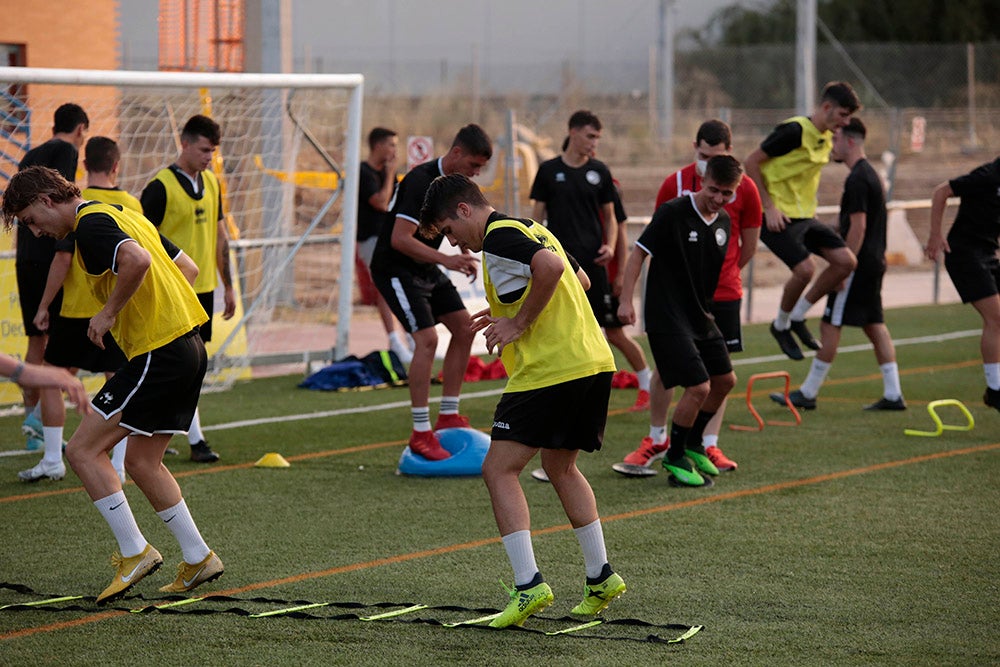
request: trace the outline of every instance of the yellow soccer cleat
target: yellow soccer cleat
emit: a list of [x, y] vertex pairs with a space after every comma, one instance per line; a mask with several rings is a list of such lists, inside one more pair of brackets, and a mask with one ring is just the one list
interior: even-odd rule
[[112, 556], [111, 561], [113, 566], [116, 570], [116, 574], [112, 582], [97, 598], [97, 605], [107, 604], [120, 598], [133, 586], [146, 576], [156, 571], [161, 566], [163, 561], [159, 552], [148, 543], [144, 550], [138, 555], [126, 558], [117, 553]]
[[514, 587], [507, 589], [511, 600], [501, 614], [490, 623], [490, 627], [503, 628], [512, 625], [521, 626], [528, 617], [545, 609], [555, 600], [551, 589], [547, 583], [543, 582], [525, 590], [519, 590]]
[[223, 561], [211, 550], [206, 558], [195, 564], [189, 564], [183, 561], [179, 564], [177, 577], [173, 583], [164, 586], [158, 589], [162, 592], [173, 593], [180, 593], [190, 591], [201, 584], [212, 581], [220, 577], [224, 572]]
[[612, 573], [599, 583], [585, 585], [584, 597], [581, 603], [572, 609], [572, 614], [590, 616], [600, 614], [610, 603], [613, 599], [626, 592], [626, 586], [622, 578], [616, 573]]

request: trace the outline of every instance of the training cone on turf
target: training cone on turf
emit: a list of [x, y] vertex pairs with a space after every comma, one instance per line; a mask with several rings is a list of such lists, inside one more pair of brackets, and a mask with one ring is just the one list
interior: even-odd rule
[[255, 467], [280, 468], [290, 467], [290, 463], [278, 453], [267, 453], [254, 463]]

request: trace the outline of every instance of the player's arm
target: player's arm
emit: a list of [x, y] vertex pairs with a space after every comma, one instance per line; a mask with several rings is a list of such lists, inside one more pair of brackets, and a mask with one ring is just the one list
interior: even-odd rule
[[930, 221], [930, 232], [927, 244], [925, 248], [925, 256], [932, 261], [937, 261], [942, 250], [946, 253], [950, 252], [950, 248], [944, 236], [942, 230], [944, 213], [947, 206], [947, 199], [954, 195], [950, 182], [946, 181], [938, 185], [933, 192], [932, 199]]
[[391, 236], [391, 244], [394, 249], [420, 262], [443, 265], [450, 270], [457, 271], [474, 278], [478, 272], [478, 259], [469, 254], [464, 253], [453, 255], [444, 253], [421, 242], [414, 236], [417, 226], [407, 218], [396, 216]]
[[607, 265], [614, 257], [615, 248], [618, 242], [618, 228], [619, 226], [614, 214], [614, 207], [613, 202], [609, 201], [601, 205], [601, 214], [603, 222], [603, 243], [598, 250], [594, 263], [598, 265]]
[[762, 220], [762, 205], [759, 190], [753, 180], [744, 178], [741, 182], [741, 192], [740, 196], [742, 203], [739, 222], [740, 232], [740, 254], [738, 258], [738, 268], [742, 269], [755, 255], [760, 235], [760, 228]]
[[151, 255], [133, 239], [119, 245], [115, 254], [115, 266], [117, 278], [113, 289], [104, 306], [90, 321], [88, 328], [88, 336], [94, 344], [103, 349], [103, 337], [112, 327], [122, 309], [140, 287], [151, 264]]
[[49, 307], [55, 298], [63, 284], [69, 271], [72, 259], [72, 252], [57, 251], [54, 256], [50, 267], [45, 287], [33, 323], [40, 331], [47, 331], [49, 327]]
[[860, 211], [849, 214], [850, 222], [850, 227], [845, 241], [849, 249], [857, 256], [863, 243], [867, 221], [867, 216], [865, 211]]
[[391, 201], [395, 185], [395, 167], [396, 159], [387, 162], [383, 169], [384, 173], [384, 180], [380, 189], [369, 197], [368, 202], [371, 207], [376, 210], [381, 212], [385, 212], [389, 211], [389, 205]]
[[624, 270], [623, 284], [621, 293], [619, 297], [619, 305], [617, 313], [619, 320], [625, 324], [635, 324], [636, 316], [633, 304], [633, 298], [635, 287], [641, 272], [642, 266], [647, 256], [646, 251], [637, 243], [632, 249]]
[[760, 236], [760, 226], [741, 229], [739, 240], [740, 246], [740, 251], [737, 263], [738, 268], [741, 269], [748, 264], [755, 254]]
[[565, 265], [560, 256], [550, 250], [538, 250], [533, 256], [530, 263], [531, 279], [531, 287], [518, 312], [513, 318], [492, 318], [492, 324], [484, 328], [487, 350], [492, 354], [495, 347], [497, 353], [502, 352], [504, 346], [520, 337], [542, 312], [551, 299], [556, 290], [561, 277], [565, 269]]
[[546, 205], [544, 201], [535, 200], [532, 209], [531, 219], [541, 224], [544, 224], [546, 219]]
[[0, 375], [7, 377], [13, 382], [21, 387], [34, 389], [55, 388], [65, 391], [74, 405], [82, 415], [90, 412], [89, 398], [81, 381], [64, 368], [24, 363], [9, 355], [0, 353]]
[[763, 163], [772, 158], [762, 148], [758, 147], [745, 159], [744, 166], [747, 174], [754, 182], [758, 190], [766, 223], [770, 231], [775, 232], [783, 231], [789, 220], [776, 206], [766, 188], [761, 167]]
[[140, 196], [140, 202], [143, 214], [146, 218], [152, 222], [155, 226], [159, 227], [163, 221], [166, 208], [166, 192], [163, 183], [156, 178], [147, 184]]
[[222, 315], [223, 319], [227, 320], [233, 317], [236, 307], [235, 295], [231, 270], [229, 238], [226, 220], [220, 211], [217, 227], [217, 242], [216, 265], [224, 287], [224, 310]]

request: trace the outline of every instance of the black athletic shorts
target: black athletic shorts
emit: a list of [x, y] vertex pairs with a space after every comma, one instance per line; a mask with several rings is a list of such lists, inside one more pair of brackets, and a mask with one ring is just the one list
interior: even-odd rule
[[841, 291], [829, 293], [822, 320], [837, 327], [846, 326], [863, 327], [867, 325], [884, 323], [884, 318], [881, 291], [884, 272], [869, 273], [855, 271], [848, 276]]
[[[26, 336], [45, 336], [46, 332], [39, 330], [33, 322], [43, 295], [48, 276], [50, 265], [43, 262], [24, 261], [16, 263], [16, 280], [24, 330]], [[63, 293], [61, 288], [49, 307], [50, 321], [61, 311]]]
[[730, 301], [716, 301], [712, 303], [710, 310], [720, 331], [723, 336], [727, 349], [730, 353], [743, 351], [741, 320], [741, 299]]
[[106, 333], [103, 338], [105, 349], [100, 348], [92, 343], [87, 334], [90, 320], [86, 318], [66, 318], [58, 315], [50, 318], [49, 337], [43, 358], [48, 364], [65, 368], [75, 368], [95, 372], [115, 372], [127, 363], [126, 357], [110, 333]]
[[207, 357], [203, 342], [196, 329], [157, 349], [137, 356], [127, 362], [98, 392], [92, 402], [96, 411], [106, 419], [121, 413], [120, 425], [134, 433], [144, 435], [159, 433], [186, 433], [189, 429], [199, 399], [202, 383], [207, 367]]
[[762, 225], [760, 239], [770, 250], [790, 268], [792, 268], [807, 258], [810, 253], [820, 255], [824, 249], [833, 249], [847, 247], [844, 239], [831, 227], [813, 218], [791, 219], [784, 231], [775, 233], [768, 230], [767, 225]]
[[586, 295], [596, 319], [602, 328], [620, 328], [624, 326], [618, 318], [617, 313], [619, 302], [618, 298], [614, 296], [606, 267], [592, 265], [584, 268], [591, 282], [591, 287], [586, 291]]
[[971, 303], [1000, 293], [1000, 260], [995, 253], [986, 252], [976, 249], [969, 249], [952, 245], [951, 252], [945, 254], [945, 267], [963, 303]]
[[419, 275], [404, 271], [398, 271], [391, 275], [381, 274], [373, 275], [373, 281], [394, 314], [406, 331], [410, 333], [435, 326], [441, 316], [465, 309], [464, 303], [456, 288], [445, 274], [436, 268], [426, 274]]
[[612, 372], [604, 372], [538, 389], [503, 394], [495, 410], [491, 439], [495, 441], [513, 441], [533, 448], [596, 451], [602, 446], [611, 388]]
[[208, 320], [199, 327], [199, 332], [203, 341], [207, 343], [212, 340], [212, 326], [214, 307], [214, 291], [196, 294], [198, 299], [208, 316]]
[[732, 371], [731, 361], [724, 339], [720, 336], [716, 338], [697, 340], [689, 336], [673, 334], [647, 333], [648, 342], [664, 387], [669, 388], [679, 385], [685, 387], [695, 386], [709, 381], [710, 377], [727, 374]]

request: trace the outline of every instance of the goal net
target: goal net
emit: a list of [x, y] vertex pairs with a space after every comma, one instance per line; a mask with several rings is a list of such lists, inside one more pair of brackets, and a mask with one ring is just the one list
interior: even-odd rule
[[[179, 132], [190, 115], [201, 114], [213, 117], [222, 127], [222, 141], [212, 166], [222, 185], [224, 210], [231, 237], [231, 261], [237, 292], [237, 313], [230, 321], [222, 321], [222, 291], [217, 291], [206, 391], [227, 388], [236, 379], [248, 377], [251, 364], [291, 362], [346, 355], [352, 305], [354, 236], [357, 202], [357, 170], [360, 152], [362, 76], [358, 74], [329, 75], [241, 74], [60, 70], [0, 67], [0, 191], [9, 182], [25, 152], [51, 138], [53, 113], [64, 102], [82, 105], [91, 120], [87, 137], [106, 136], [118, 141], [122, 153], [117, 186], [137, 196], [158, 171], [176, 160], [180, 147]], [[0, 237], [0, 277], [6, 298], [0, 306], [0, 351], [20, 357], [26, 348], [16, 290], [12, 234]], [[19, 402], [16, 388], [6, 385], [0, 403]], [[76, 182], [82, 189], [86, 184], [81, 148]]]

